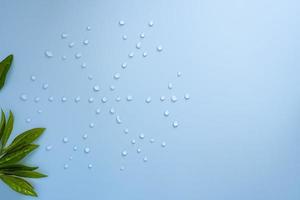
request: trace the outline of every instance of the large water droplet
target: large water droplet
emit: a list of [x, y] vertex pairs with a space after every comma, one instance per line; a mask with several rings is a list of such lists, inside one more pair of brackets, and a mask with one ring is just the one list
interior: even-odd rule
[[94, 102], [94, 98], [92, 97], [91, 96], [88, 100], [89, 103], [93, 103]]
[[120, 20], [119, 23], [120, 26], [124, 26], [125, 25], [125, 21], [124, 20]]
[[163, 51], [163, 49], [162, 45], [158, 45], [157, 48], [158, 53], [159, 52]]
[[88, 45], [89, 44], [89, 40], [84, 40], [83, 43], [84, 45]]
[[119, 96], [117, 96], [115, 100], [117, 101], [115, 102], [120, 102], [121, 101], [121, 97]]
[[141, 42], [138, 42], [136, 45], [137, 50], [138, 49], [141, 49]]
[[165, 101], [166, 97], [165, 96], [161, 96], [160, 99], [160, 101]]
[[181, 72], [177, 72], [177, 77], [181, 77], [182, 75], [182, 73]]
[[143, 55], [143, 57], [147, 57], [148, 53], [147, 55], [147, 52], [144, 52]]
[[75, 42], [70, 42], [72, 43], [69, 43], [68, 47], [69, 45], [69, 48], [73, 48], [75, 46]]
[[121, 125], [122, 121], [119, 115], [117, 115], [116, 117], [116, 121], [119, 125], [120, 123]]
[[23, 101], [27, 101], [28, 99], [27, 95], [25, 94], [21, 94], [20, 99]]
[[110, 86], [110, 91], [114, 91], [115, 90], [115, 86], [113, 85]]
[[132, 101], [133, 99], [134, 98], [130, 95], [128, 95], [126, 99], [128, 100], [126, 101]]
[[88, 134], [85, 134], [81, 137], [85, 140], [88, 138]]
[[147, 162], [148, 160], [149, 159], [145, 156], [143, 159], [144, 162]]
[[115, 109], [113, 108], [112, 107], [109, 111], [109, 113], [113, 115], [114, 113], [115, 115]]
[[121, 155], [124, 157], [126, 157], [128, 154], [126, 150], [124, 150]]
[[32, 80], [30, 81], [36, 81], [36, 76], [32, 75], [30, 79]]
[[169, 112], [167, 109], [164, 113], [164, 116], [167, 117], [168, 117], [170, 113]]
[[63, 143], [68, 143], [69, 141], [70, 140], [66, 137], [63, 138]]
[[166, 148], [166, 142], [162, 142], [161, 146], [164, 148], [165, 146]]
[[90, 128], [94, 128], [95, 124], [94, 123], [90, 123], [89, 126]]
[[66, 39], [68, 36], [68, 34], [64, 33], [62, 33], [61, 36], [62, 39]]
[[53, 57], [53, 53], [51, 51], [47, 50], [46, 52], [45, 50], [45, 56], [48, 58], [52, 58]]
[[120, 78], [120, 73], [115, 73], [113, 77], [116, 81], [117, 80]]
[[141, 149], [139, 147], [137, 150], [137, 153], [141, 153]]
[[120, 66], [124, 69], [127, 68], [127, 63], [125, 62]]
[[129, 133], [129, 129], [126, 128], [122, 131], [126, 134], [128, 134]]
[[86, 63], [82, 63], [81, 66], [82, 70], [83, 69], [87, 68], [87, 64]]
[[88, 169], [92, 169], [93, 165], [92, 164], [88, 164]]
[[148, 24], [149, 27], [153, 27], [154, 23], [153, 19], [152, 21], [151, 19]]
[[67, 98], [66, 97], [62, 97], [61, 100], [62, 102], [66, 102], [67, 100]]
[[131, 140], [131, 144], [133, 144], [133, 145], [137, 142], [134, 140], [135, 139]]
[[68, 169], [69, 167], [68, 163], [67, 165], [66, 163], [64, 166], [64, 169]]
[[84, 153], [86, 153], [86, 154], [90, 153], [90, 148], [89, 147], [85, 147], [84, 149]]
[[127, 35], [123, 35], [122, 38], [123, 40], [127, 40], [128, 36], [127, 38]]
[[139, 136], [140, 139], [144, 139], [145, 135], [141, 133]]
[[78, 96], [74, 99], [75, 103], [76, 103], [80, 102], [81, 98]]
[[44, 83], [42, 87], [44, 90], [48, 89], [49, 85], [48, 83]]
[[48, 99], [49, 102], [53, 102], [54, 101], [54, 97], [52, 96], [51, 95]]
[[171, 100], [174, 104], [177, 100], [177, 97], [173, 95], [172, 97], [171, 95]]
[[73, 151], [77, 151], [78, 149], [78, 147], [77, 146], [73, 146]]
[[102, 103], [105, 103], [109, 100], [105, 97], [104, 97], [101, 99]]
[[86, 29], [87, 31], [91, 31], [91, 26], [87, 26]]
[[179, 124], [178, 121], [174, 121], [173, 123], [173, 127], [176, 128], [180, 125]]
[[82, 56], [82, 54], [80, 53], [76, 53], [75, 56], [76, 59], [80, 59]]
[[133, 58], [134, 56], [134, 52], [132, 52], [128, 54], [129, 59], [130, 58]]
[[185, 101], [186, 100], [189, 100], [190, 98], [190, 96], [187, 92], [184, 96]]
[[101, 111], [100, 107], [99, 109], [98, 107], [95, 112], [96, 112], [97, 115], [99, 115]]
[[145, 38], [145, 34], [143, 33], [141, 33], [140, 36], [141, 39]]
[[172, 89], [173, 88], [173, 84], [171, 83], [168, 84], [168, 89]]
[[152, 100], [151, 97], [147, 97], [145, 101], [147, 103], [151, 103]]

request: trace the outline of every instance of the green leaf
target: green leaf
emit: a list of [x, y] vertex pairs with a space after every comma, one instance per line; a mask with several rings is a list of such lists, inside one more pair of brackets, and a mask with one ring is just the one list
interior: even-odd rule
[[27, 171], [23, 170], [12, 171], [6, 170], [8, 171], [2, 170], [4, 171], [0, 170], [0, 173], [2, 173], [6, 175], [11, 175], [20, 177], [31, 178], [44, 178], [48, 176], [46, 175], [45, 175], [41, 173], [33, 171]]
[[4, 165], [0, 165], [0, 171], [4, 170], [5, 171], [19, 171], [17, 170], [21, 171], [19, 170], [24, 171], [33, 171], [39, 168], [37, 167], [31, 167], [19, 164], [8, 164]]
[[30, 144], [23, 147], [18, 150], [11, 153], [6, 154], [2, 157], [0, 159], [0, 165], [4, 164], [8, 164], [15, 163], [21, 160], [26, 157], [26, 156], [37, 148], [40, 145]]
[[1, 140], [1, 139], [4, 133], [4, 130], [6, 122], [5, 113], [4, 114], [3, 110], [1, 110], [1, 115], [0, 130], [0, 142]]
[[4, 151], [5, 152], [10, 152], [10, 151], [23, 146], [29, 144], [33, 142], [41, 136], [45, 130], [45, 128], [36, 128], [29, 130], [17, 136], [13, 141]]
[[13, 55], [9, 55], [9, 56], [4, 59], [4, 60], [0, 62], [0, 90], [2, 89], [5, 83], [6, 77], [7, 74], [11, 66], [13, 59]]
[[2, 147], [6, 147], [5, 146], [10, 136], [13, 129], [14, 117], [12, 112], [10, 110], [9, 117], [5, 126], [3, 135], [1, 139]]
[[25, 180], [21, 178], [10, 176], [4, 175], [0, 176], [0, 177], [3, 181], [5, 183], [12, 189], [17, 192], [25, 195], [37, 197], [37, 193], [35, 192], [33, 187], [30, 183]]

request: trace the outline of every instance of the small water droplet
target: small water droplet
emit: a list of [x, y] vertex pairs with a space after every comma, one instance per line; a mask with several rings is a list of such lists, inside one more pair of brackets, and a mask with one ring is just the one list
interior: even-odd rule
[[82, 70], [83, 69], [87, 68], [87, 64], [86, 63], [82, 63], [81, 66]]
[[44, 83], [42, 87], [44, 90], [48, 89], [49, 85], [50, 84]]
[[140, 134], [139, 137], [140, 139], [144, 139], [145, 135], [144, 134]]
[[113, 108], [112, 107], [109, 111], [109, 113], [113, 115], [114, 113], [115, 115], [115, 109]]
[[123, 167], [122, 165], [120, 168], [120, 171], [124, 171], [125, 169], [124, 165]]
[[121, 20], [119, 22], [120, 27], [121, 26], [125, 25], [125, 21]]
[[186, 100], [189, 100], [190, 98], [190, 96], [187, 92], [184, 96], [185, 101]]
[[164, 147], [162, 148], [166, 147], [166, 142], [162, 142], [161, 147]]
[[27, 95], [25, 94], [21, 94], [20, 99], [23, 101], [27, 101], [28, 99]]
[[120, 102], [121, 101], [121, 97], [119, 96], [117, 96], [115, 100], [117, 101], [115, 102]]
[[141, 42], [138, 42], [136, 45], [137, 50], [138, 49], [141, 49]]
[[30, 123], [31, 122], [31, 118], [27, 118], [26, 121], [26, 123]]
[[48, 58], [52, 58], [53, 57], [53, 53], [51, 51], [47, 50], [46, 52], [45, 50], [45, 56]]
[[133, 143], [133, 145], [137, 142], [133, 139], [131, 142], [132, 145]]
[[143, 55], [143, 57], [147, 57], [148, 53], [147, 55], [147, 52], [144, 52]]
[[68, 143], [69, 141], [70, 140], [66, 137], [63, 138], [63, 143]]
[[71, 155], [69, 158], [70, 161], [74, 159], [73, 158]]
[[124, 69], [127, 68], [127, 63], [125, 62], [120, 66]]
[[151, 103], [152, 100], [151, 97], [147, 97], [145, 101], [147, 103]]
[[72, 43], [69, 43], [68, 47], [71, 48], [73, 48], [75, 46], [75, 42], [70, 42]]
[[84, 40], [83, 43], [84, 45], [88, 45], [89, 44], [89, 40]]
[[37, 111], [38, 114], [42, 113], [42, 111], [43, 110], [39, 109]]
[[177, 100], [177, 97], [173, 95], [172, 97], [171, 95], [171, 100], [174, 104]]
[[76, 103], [80, 102], [81, 98], [78, 96], [74, 99], [75, 103]]
[[87, 31], [91, 31], [91, 26], [87, 26], [86, 29]]
[[51, 95], [48, 99], [49, 102], [53, 102], [54, 101], [54, 97], [52, 96]]
[[173, 88], [173, 84], [171, 83], [168, 84], [168, 89], [172, 90], [171, 89]]
[[128, 54], [129, 59], [130, 58], [133, 58], [134, 56], [134, 52], [132, 52]]
[[147, 156], [146, 158], [145, 156], [143, 159], [144, 162], [147, 162], [148, 160]]
[[149, 27], [153, 27], [154, 23], [153, 19], [152, 21], [151, 19], [148, 24]]
[[133, 99], [134, 98], [130, 95], [127, 96], [127, 101], [132, 101]]
[[75, 56], [76, 59], [80, 59], [82, 56], [82, 54], [80, 53], [76, 53]]
[[137, 153], [141, 153], [141, 149], [139, 147], [137, 150]]
[[109, 100], [105, 97], [104, 97], [101, 99], [102, 103], [105, 103]]
[[92, 169], [93, 167], [93, 165], [92, 164], [88, 164], [88, 169]]
[[145, 38], [145, 34], [143, 33], [141, 33], [140, 36], [141, 39]]
[[92, 75], [88, 75], [88, 80], [92, 80], [93, 78], [93, 76]]
[[128, 134], [129, 133], [129, 129], [126, 128], [122, 131], [126, 134]]
[[69, 167], [68, 163], [67, 165], [66, 163], [64, 166], [64, 169], [68, 169]]
[[78, 149], [78, 147], [77, 146], [73, 146], [73, 151], [77, 151]]
[[95, 124], [94, 123], [90, 123], [89, 126], [90, 128], [94, 128]]
[[180, 125], [179, 124], [178, 121], [174, 121], [173, 123], [173, 127], [176, 128]]
[[61, 57], [62, 60], [66, 60], [67, 59], [67, 55], [66, 57], [65, 55]]
[[81, 137], [85, 140], [89, 137], [87, 136], [89, 135], [85, 134]]
[[168, 117], [170, 113], [169, 112], [167, 109], [164, 113], [164, 116], [167, 117]]
[[160, 52], [163, 50], [163, 47], [160, 45], [157, 46], [157, 51]]
[[117, 80], [120, 78], [120, 73], [115, 73], [113, 77], [116, 81]]
[[123, 40], [127, 40], [128, 36], [127, 38], [127, 35], [123, 35], [122, 38]]
[[177, 77], [181, 77], [182, 75], [182, 73], [181, 72], [177, 72]]
[[161, 96], [160, 99], [160, 101], [165, 101], [166, 97], [165, 96]]
[[97, 115], [99, 115], [101, 111], [101, 109], [99, 108], [97, 109], [95, 110], [97, 111], [95, 111]]
[[51, 151], [53, 147], [52, 145], [48, 145], [47, 147], [46, 145], [46, 151]]
[[36, 76], [32, 75], [30, 79], [32, 80], [30, 81], [36, 81]]
[[84, 149], [84, 153], [86, 153], [86, 154], [90, 153], [90, 148], [89, 147], [85, 147]]
[[94, 98], [92, 97], [91, 96], [88, 100], [89, 103], [93, 103], [94, 102]]
[[113, 85], [110, 86], [110, 91], [114, 91], [115, 90], [115, 86]]
[[68, 36], [68, 34], [64, 33], [62, 33], [61, 36], [62, 39], [66, 39]]
[[120, 123], [121, 125], [122, 121], [119, 115], [117, 115], [116, 117], [116, 121], [119, 125]]
[[67, 98], [66, 97], [62, 97], [61, 100], [62, 102], [66, 102], [67, 100]]
[[152, 137], [150, 140], [150, 143], [154, 143], [155, 141], [154, 137], [153, 139]]
[[126, 150], [124, 150], [121, 155], [124, 157], [126, 157], [128, 154]]

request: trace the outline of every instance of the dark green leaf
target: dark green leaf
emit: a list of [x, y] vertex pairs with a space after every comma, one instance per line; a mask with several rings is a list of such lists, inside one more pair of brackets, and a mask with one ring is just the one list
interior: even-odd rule
[[0, 142], [1, 140], [1, 139], [4, 133], [4, 130], [6, 122], [5, 113], [4, 114], [3, 110], [1, 110], [1, 115], [0, 130]]
[[2, 146], [2, 147], [6, 147], [5, 146], [10, 136], [13, 129], [14, 117], [12, 112], [10, 110], [9, 117], [5, 126], [3, 135], [1, 140]]
[[21, 160], [38, 147], [40, 145], [30, 144], [28, 145], [27, 145], [14, 152], [6, 154], [2, 157], [0, 159], [0, 165], [4, 164], [8, 164], [15, 163]]
[[9, 56], [4, 59], [4, 60], [0, 62], [0, 91], [3, 88], [6, 78], [8, 72], [11, 66], [13, 59], [13, 55], [9, 55]]
[[37, 193], [35, 192], [33, 187], [30, 183], [25, 180], [21, 178], [15, 177], [14, 176], [2, 175], [0, 177], [3, 181], [5, 183], [12, 189], [17, 192], [25, 195], [37, 197]]
[[6, 170], [8, 171], [2, 170], [4, 171], [0, 170], [0, 173], [2, 173], [6, 175], [12, 175], [20, 177], [31, 178], [43, 178], [48, 176], [41, 173], [33, 171], [24, 171], [26, 170], [20, 171], [12, 171]]
[[19, 164], [8, 164], [4, 165], [0, 165], [0, 171], [4, 170], [5, 171], [19, 171], [17, 170], [22, 171], [33, 171], [39, 168], [37, 167], [31, 167]]

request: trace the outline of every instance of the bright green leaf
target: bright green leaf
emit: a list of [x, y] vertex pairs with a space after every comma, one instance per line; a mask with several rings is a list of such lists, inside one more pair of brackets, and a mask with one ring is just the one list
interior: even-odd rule
[[6, 77], [9, 70], [11, 66], [13, 59], [13, 55], [9, 55], [9, 56], [4, 59], [4, 60], [0, 62], [0, 90], [2, 89], [5, 83]]
[[2, 173], [6, 175], [11, 175], [20, 177], [31, 178], [44, 178], [48, 176], [46, 175], [45, 175], [41, 173], [33, 171], [27, 171], [23, 170], [12, 171], [6, 170], [8, 171], [2, 170], [4, 171], [0, 170], [0, 173]]
[[9, 117], [5, 126], [3, 135], [1, 140], [2, 146], [2, 147], [6, 147], [5, 146], [10, 136], [13, 129], [14, 117], [12, 112], [10, 110]]
[[37, 197], [37, 193], [35, 192], [33, 187], [30, 183], [25, 180], [24, 179], [12, 176], [5, 175], [1, 175], [0, 177], [3, 181], [5, 183], [12, 189], [17, 192], [25, 195]]
[[26, 156], [37, 148], [38, 148], [39, 145], [31, 144], [29, 144], [18, 150], [14, 152], [6, 154], [2, 157], [0, 159], [0, 165], [4, 164], [8, 164], [15, 163], [21, 160], [26, 157]]
[[5, 171], [33, 171], [39, 168], [37, 167], [31, 167], [19, 164], [7, 164], [5, 165], [0, 165], [0, 171], [4, 170]]
[[6, 122], [5, 113], [4, 114], [3, 110], [1, 110], [1, 115], [0, 130], [0, 142], [1, 140], [1, 139], [4, 133], [4, 130]]

